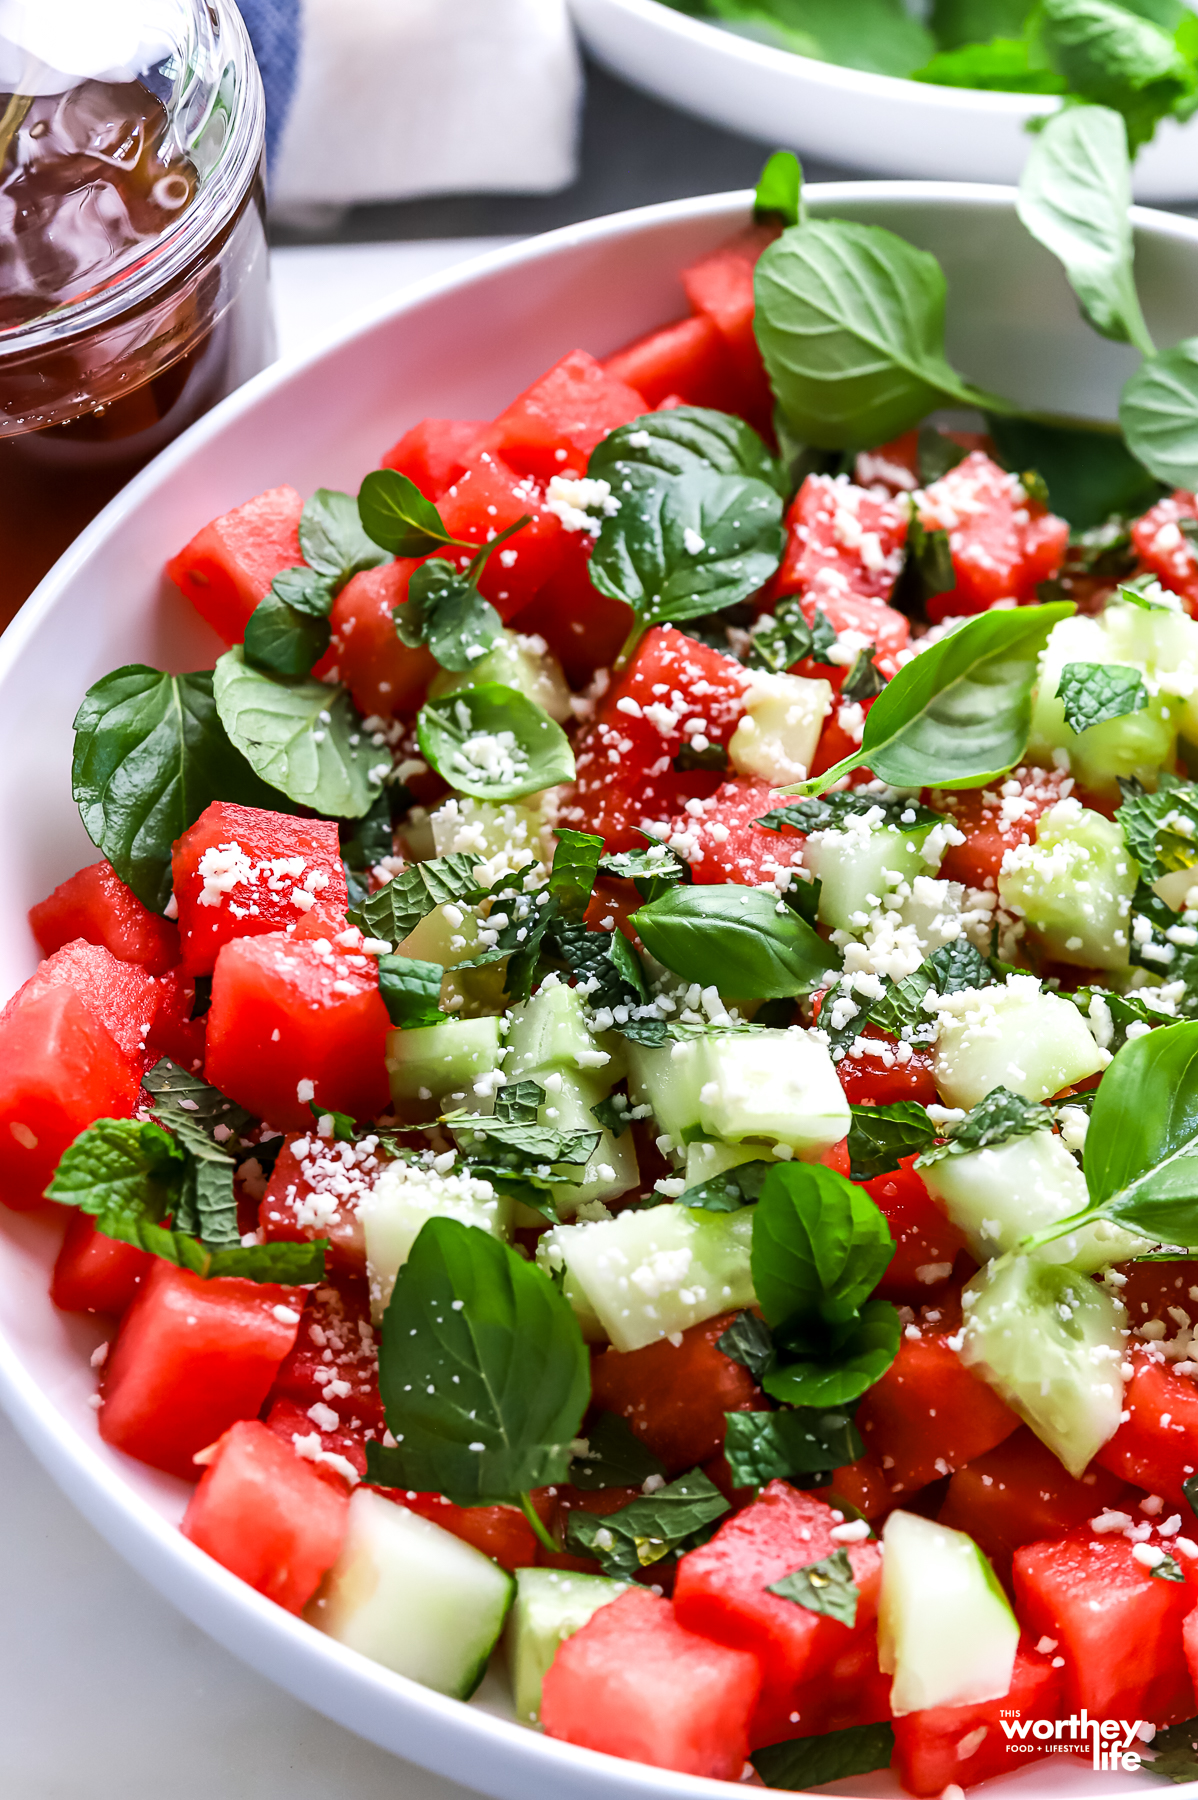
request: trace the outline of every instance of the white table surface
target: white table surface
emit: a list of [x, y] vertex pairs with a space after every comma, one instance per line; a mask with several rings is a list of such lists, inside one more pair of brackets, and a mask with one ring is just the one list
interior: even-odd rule
[[[0, 1413], [0, 1795], [5, 1800], [344, 1800], [471, 1800], [466, 1790], [414, 1768], [311, 1711], [242, 1664], [192, 1626], [111, 1550], [59, 1492]], [[280, 352], [290, 355], [352, 313], [406, 284], [504, 240], [491, 239], [286, 249], [274, 253]]]

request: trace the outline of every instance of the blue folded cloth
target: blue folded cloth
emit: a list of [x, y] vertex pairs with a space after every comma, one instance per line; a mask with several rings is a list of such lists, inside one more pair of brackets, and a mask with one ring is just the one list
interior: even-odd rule
[[284, 124], [294, 91], [298, 67], [301, 20], [300, 0], [238, 0], [262, 76], [266, 97], [267, 119], [266, 123], [268, 164], [273, 168], [276, 161]]

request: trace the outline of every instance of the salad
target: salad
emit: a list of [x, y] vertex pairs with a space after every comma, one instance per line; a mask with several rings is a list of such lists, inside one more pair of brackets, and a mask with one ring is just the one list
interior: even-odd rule
[[950, 87], [1059, 96], [1118, 110], [1125, 119], [1133, 152], [1151, 139], [1161, 119], [1189, 120], [1198, 104], [1198, 19], [1180, 0], [983, 0], [934, 0], [930, 7], [907, 7], [902, 0], [851, 0], [838, 6], [829, 0], [664, 0], [678, 12], [719, 23], [730, 31], [800, 55], [874, 73]]
[[275, 487], [205, 525], [168, 565], [173, 582], [229, 646], [208, 670], [116, 669], [86, 692], [75, 721], [72, 792], [99, 856], [30, 911], [43, 962], [0, 1014], [0, 1162], [7, 1206], [67, 1213], [52, 1300], [114, 1322], [94, 1357], [96, 1426], [107, 1445], [192, 1485], [181, 1530], [228, 1571], [344, 1645], [446, 1695], [469, 1698], [502, 1640], [517, 1718], [560, 1739], [685, 1773], [797, 1789], [891, 1765], [912, 1795], [958, 1790], [1049, 1752], [1193, 1779], [1198, 1765], [1198, 783], [1198, 339], [1158, 349], [1136, 298], [1123, 120], [1088, 107], [1054, 118], [1036, 144], [1019, 204], [1027, 228], [1057, 253], [1094, 328], [1141, 351], [1114, 429], [1029, 415], [955, 371], [944, 352], [944, 278], [933, 258], [882, 228], [807, 218], [795, 159], [771, 158], [745, 231], [682, 273], [691, 312], [602, 361], [573, 350], [491, 421], [421, 420], [349, 494]]

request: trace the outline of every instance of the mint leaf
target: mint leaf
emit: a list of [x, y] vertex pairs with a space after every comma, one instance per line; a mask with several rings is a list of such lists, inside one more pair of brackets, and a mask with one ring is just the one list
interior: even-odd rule
[[355, 574], [387, 562], [388, 558], [363, 530], [357, 497], [338, 491], [321, 488], [304, 504], [298, 530], [301, 549], [308, 566], [330, 583], [335, 593]]
[[399, 557], [422, 557], [442, 547], [456, 542], [445, 529], [435, 505], [425, 497], [411, 480], [397, 471], [384, 469], [371, 472], [364, 478], [357, 502], [361, 526], [369, 540]]
[[759, 828], [777, 831], [789, 826], [807, 834], [817, 831], [845, 829], [849, 820], [877, 815], [871, 822], [876, 829], [920, 830], [941, 823], [943, 815], [923, 806], [914, 800], [889, 800], [859, 788], [836, 791], [816, 798], [801, 799], [770, 811], [755, 822]]
[[731, 885], [694, 885], [675, 887], [632, 915], [631, 921], [651, 955], [682, 978], [746, 998], [787, 998], [813, 991], [831, 969], [839, 969], [841, 958], [800, 915], [762, 890]]
[[769, 223], [779, 219], [786, 226], [798, 226], [803, 215], [801, 165], [792, 151], [777, 151], [771, 155], [764, 166], [756, 188], [753, 217], [760, 223]]
[[913, 1039], [929, 1025], [933, 1016], [923, 1006], [924, 997], [930, 992], [943, 995], [995, 985], [999, 980], [990, 965], [967, 939], [959, 938], [933, 952], [912, 974], [895, 983], [886, 976], [883, 995], [869, 1006], [865, 1021], [853, 1021], [855, 1035], [866, 1021], [897, 1036]]
[[1162, 1561], [1149, 1569], [1149, 1575], [1154, 1578], [1175, 1582], [1184, 1582], [1186, 1578], [1178, 1562], [1171, 1556], [1165, 1555]]
[[392, 1025], [402, 1029], [419, 1028], [444, 1023], [448, 1016], [440, 1008], [440, 992], [445, 971], [441, 964], [396, 954], [378, 957], [379, 991]]
[[198, 1127], [212, 1137], [220, 1127], [228, 1136], [238, 1139], [253, 1122], [253, 1116], [198, 1075], [186, 1071], [164, 1056], [142, 1077], [142, 1088], [153, 1098], [155, 1109], [172, 1128], [177, 1118]]
[[799, 1568], [766, 1587], [768, 1592], [793, 1602], [812, 1612], [831, 1617], [851, 1628], [855, 1626], [859, 1591], [853, 1578], [852, 1567], [847, 1551], [839, 1549], [819, 1561]]
[[297, 614], [302, 614], [313, 619], [327, 618], [334, 598], [333, 584], [313, 569], [301, 565], [282, 570], [272, 581], [269, 594]]
[[767, 1325], [754, 1313], [746, 1310], [739, 1313], [717, 1341], [716, 1348], [731, 1359], [746, 1367], [758, 1382], [773, 1364], [775, 1356], [772, 1336]]
[[89, 688], [74, 720], [75, 741], [72, 765], [72, 792], [87, 834], [122, 879], [152, 911], [163, 912], [172, 892], [171, 847], [213, 801], [222, 800], [269, 809], [291, 810], [280, 794], [262, 781], [231, 742], [214, 706], [211, 670], [175, 676], [136, 663], [119, 668]]
[[574, 779], [574, 755], [562, 728], [520, 691], [493, 681], [426, 702], [417, 718], [417, 732], [421, 752], [433, 769], [457, 791], [491, 801], [516, 799]]
[[718, 1519], [731, 1510], [728, 1501], [698, 1469], [606, 1516], [573, 1511], [568, 1516], [565, 1548], [571, 1554], [596, 1558], [607, 1575], [628, 1579], [669, 1556], [680, 1555], [698, 1541], [705, 1541]]
[[368, 1444], [368, 1480], [381, 1485], [441, 1493], [461, 1504], [512, 1503], [531, 1489], [567, 1480], [571, 1441], [577, 1436], [589, 1396], [589, 1358], [572, 1308], [547, 1276], [484, 1230], [436, 1216], [425, 1224], [397, 1278], [383, 1323], [378, 1377], [388, 1425], [397, 1442], [394, 1448]]
[[570, 1465], [569, 1483], [582, 1491], [595, 1491], [610, 1487], [641, 1487], [649, 1477], [666, 1475], [665, 1466], [635, 1434], [624, 1416], [605, 1411], [588, 1430], [585, 1453], [576, 1453]]
[[1139, 866], [1144, 883], [1151, 884], [1168, 874], [1198, 865], [1198, 787], [1161, 770], [1156, 793], [1148, 793], [1138, 782], [1121, 779], [1122, 803], [1114, 816], [1123, 833], [1127, 848]]
[[467, 1161], [483, 1160], [491, 1167], [506, 1169], [517, 1175], [534, 1173], [548, 1179], [550, 1165], [564, 1165], [575, 1171], [584, 1168], [602, 1141], [600, 1132], [565, 1131], [537, 1123], [522, 1116], [505, 1118], [459, 1112], [446, 1115], [445, 1122]]
[[890, 1723], [882, 1722], [791, 1740], [754, 1751], [750, 1760], [767, 1787], [801, 1792], [833, 1781], [889, 1768], [894, 1752], [894, 1731]]
[[875, 698], [886, 685], [887, 679], [877, 668], [873, 660], [877, 653], [877, 645], [870, 645], [859, 651], [842, 684], [840, 692], [841, 699], [853, 702], [860, 702]]
[[1079, 734], [1091, 727], [1147, 708], [1150, 699], [1140, 671], [1128, 665], [1072, 662], [1064, 665], [1058, 683], [1058, 694], [1070, 729]]
[[1072, 1002], [1089, 1022], [1095, 1019], [1092, 1009], [1097, 1000], [1100, 1009], [1105, 1009], [1111, 1023], [1112, 1037], [1105, 1047], [1114, 1051], [1121, 1049], [1127, 1040], [1128, 1027], [1133, 1024], [1147, 1025], [1151, 1029], [1174, 1022], [1172, 1016], [1152, 1009], [1139, 995], [1122, 996], [1108, 989], [1087, 987], [1065, 993], [1061, 996]]
[[848, 1140], [851, 1178], [855, 1181], [867, 1181], [898, 1169], [904, 1158], [931, 1149], [938, 1133], [920, 1104], [908, 1101], [879, 1106], [854, 1105]]
[[701, 407], [684, 406], [666, 411], [648, 413], [610, 432], [592, 451], [588, 465], [588, 477], [607, 480], [619, 499], [622, 479], [633, 469], [650, 471], [663, 476], [683, 478], [695, 473], [747, 477], [766, 484], [785, 498], [789, 496], [786, 474], [753, 428], [736, 416]]
[[824, 662], [837, 640], [837, 633], [821, 610], [816, 606], [809, 626], [798, 598], [785, 597], [778, 601], [774, 613], [752, 631], [747, 666], [781, 673], [807, 658]]
[[1026, 751], [1039, 655], [1053, 626], [1074, 611], [1072, 603], [1060, 602], [978, 615], [903, 666], [875, 702], [866, 720], [860, 750], [795, 790], [804, 794], [822, 794], [845, 774], [867, 765], [879, 778], [899, 788], [980, 786], [1015, 765]]
[[564, 918], [573, 921], [580, 921], [586, 913], [600, 866], [603, 852], [603, 838], [597, 835], [559, 828], [549, 878], [549, 892]]
[[447, 904], [470, 908], [488, 891], [477, 881], [478, 857], [467, 853], [454, 854], [415, 863], [402, 870], [352, 912], [351, 917], [368, 934], [395, 944], [405, 939], [420, 921], [439, 906]]
[[634, 1014], [647, 1003], [647, 988], [637, 952], [620, 931], [592, 930], [580, 922], [554, 920], [549, 934], [553, 951], [570, 970], [593, 1012], [603, 1011], [610, 1016], [610, 1025], [605, 1018], [603, 1029], [614, 1029], [631, 1040], [651, 1045], [664, 1043], [667, 1035], [666, 1022], [658, 1015], [638, 1019]]
[[1198, 1780], [1198, 1717], [1157, 1731], [1147, 1749], [1152, 1761], [1146, 1761], [1145, 1765], [1152, 1774], [1163, 1776], [1176, 1783]]
[[672, 886], [690, 883], [693, 879], [689, 864], [677, 853], [663, 843], [651, 842], [646, 849], [637, 849], [604, 856], [599, 867], [604, 874], [632, 881], [643, 902], [650, 903]]
[[502, 1123], [519, 1123], [532, 1124], [536, 1122], [539, 1110], [546, 1100], [546, 1091], [537, 1081], [524, 1080], [503, 1086], [495, 1096], [494, 1117]]
[[394, 606], [392, 614], [398, 636], [407, 647], [426, 645], [441, 668], [455, 672], [470, 671], [486, 655], [504, 629], [498, 611], [483, 597], [470, 578], [436, 556], [413, 571], [404, 601]]
[[775, 1165], [772, 1160], [761, 1160], [738, 1164], [707, 1180], [687, 1188], [679, 1198], [678, 1203], [693, 1208], [717, 1212], [733, 1212], [757, 1200], [764, 1180]]
[[212, 684], [217, 710], [230, 740], [259, 776], [298, 804], [332, 817], [357, 818], [368, 812], [379, 796], [382, 776], [378, 768], [379, 753], [363, 734], [362, 721], [345, 688], [313, 680], [272, 676], [250, 665], [240, 645], [224, 653], [216, 663]]
[[917, 1167], [923, 1167], [949, 1156], [967, 1154], [1042, 1130], [1050, 1130], [1053, 1124], [1053, 1113], [1048, 1107], [1025, 1099], [1000, 1086], [992, 1090], [961, 1121], [945, 1128], [946, 1142], [920, 1155]]
[[864, 1452], [862, 1441], [848, 1414], [801, 1410], [727, 1413], [724, 1449], [735, 1487], [762, 1486], [775, 1479], [792, 1480], [802, 1487], [828, 1486], [833, 1471], [857, 1460]]

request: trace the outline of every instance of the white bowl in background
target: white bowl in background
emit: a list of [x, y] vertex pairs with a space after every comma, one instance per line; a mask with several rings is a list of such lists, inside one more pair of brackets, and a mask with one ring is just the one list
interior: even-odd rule
[[[589, 51], [612, 72], [665, 101], [776, 148], [781, 146], [844, 167], [889, 176], [993, 182], [1017, 182], [1029, 148], [1028, 122], [1053, 112], [1059, 103], [1054, 97], [941, 87], [843, 67], [756, 42], [711, 22], [686, 16], [657, 0], [569, 0], [576, 25]], [[1139, 201], [1175, 203], [1198, 199], [1198, 116], [1183, 126], [1166, 119], [1134, 165], [1134, 191]]]
[[[114, 667], [136, 660], [180, 670], [209, 664], [222, 647], [163, 576], [163, 564], [206, 520], [268, 487], [287, 481], [306, 493], [322, 484], [353, 489], [399, 433], [424, 415], [490, 417], [560, 355], [579, 345], [602, 355], [686, 310], [678, 270], [728, 237], [747, 220], [750, 194], [675, 202], [580, 225], [495, 253], [414, 287], [310, 355], [267, 370], [197, 423], [118, 496], [57, 564], [0, 642], [0, 838], [11, 861], [0, 896], [0, 997], [11, 993], [38, 961], [25, 911], [94, 854], [70, 798], [71, 720], [85, 688]], [[379, 1745], [501, 1800], [714, 1800], [743, 1790], [622, 1761], [545, 1739], [513, 1723], [503, 1678], [493, 1674], [469, 1706], [446, 1699], [357, 1656], [261, 1598], [178, 1535], [187, 1488], [109, 1449], [97, 1436], [89, 1355], [103, 1334], [95, 1320], [54, 1310], [46, 1288], [61, 1226], [0, 1208], [0, 1402], [57, 1482], [115, 1548], [200, 1627], [290, 1692]], [[810, 188], [811, 211], [890, 226], [940, 257], [948, 278], [949, 352], [967, 377], [1043, 409], [1110, 418], [1134, 353], [1096, 337], [1083, 323], [1056, 263], [1019, 226], [1009, 189], [875, 181]], [[1198, 223], [1136, 211], [1138, 266], [1148, 324], [1166, 344], [1193, 330], [1198, 312]], [[1056, 1763], [1035, 1766], [1003, 1782], [1041, 1800], [1092, 1794], [1110, 1800], [1143, 1784]], [[897, 1794], [892, 1778], [884, 1774], [837, 1785], [859, 1795]]]

